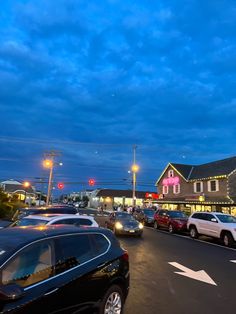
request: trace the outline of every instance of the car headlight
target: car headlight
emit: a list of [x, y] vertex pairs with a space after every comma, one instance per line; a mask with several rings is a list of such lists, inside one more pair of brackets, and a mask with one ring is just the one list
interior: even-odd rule
[[115, 224], [115, 228], [119, 230], [123, 228], [123, 226], [120, 222], [116, 222]]
[[141, 223], [139, 223], [139, 229], [143, 229], [143, 224]]

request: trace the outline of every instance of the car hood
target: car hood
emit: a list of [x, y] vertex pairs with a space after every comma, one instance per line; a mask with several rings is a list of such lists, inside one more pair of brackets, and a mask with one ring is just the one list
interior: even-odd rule
[[139, 222], [130, 220], [116, 220], [119, 221], [124, 227], [128, 227], [133, 228], [138, 226], [139, 224]]

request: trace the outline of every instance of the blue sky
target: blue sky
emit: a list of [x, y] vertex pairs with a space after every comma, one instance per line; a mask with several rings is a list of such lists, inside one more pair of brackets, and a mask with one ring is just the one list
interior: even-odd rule
[[[128, 169], [132, 163], [132, 145], [137, 144], [137, 159], [140, 166], [139, 189], [150, 189], [168, 161], [179, 163], [198, 164], [235, 155], [236, 81], [236, 3], [232, 0], [125, 0], [40, 0], [2, 0], [1, 4], [0, 21], [0, 110], [1, 123], [0, 144], [0, 178], [33, 179], [48, 174], [40, 167], [44, 151], [54, 149], [61, 151], [64, 166], [56, 169], [55, 180], [86, 183], [88, 178], [93, 177], [104, 186], [127, 188]], [[82, 188], [79, 184], [66, 186], [67, 190]]]

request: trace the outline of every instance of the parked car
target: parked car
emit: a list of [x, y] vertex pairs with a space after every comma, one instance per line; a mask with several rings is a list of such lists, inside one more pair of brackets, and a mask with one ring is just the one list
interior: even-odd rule
[[105, 222], [105, 226], [110, 229], [117, 235], [131, 235], [142, 236], [143, 230], [143, 224], [136, 220], [132, 215], [127, 213], [128, 212], [114, 212], [109, 215], [109, 217]]
[[187, 223], [187, 227], [192, 238], [197, 238], [201, 235], [203, 235], [215, 238], [220, 239], [222, 243], [226, 246], [232, 246], [236, 240], [236, 218], [230, 215], [217, 212], [194, 212], [189, 218]]
[[154, 216], [154, 228], [156, 229], [160, 228], [169, 229], [167, 230], [171, 233], [178, 232], [183, 232], [187, 231], [187, 222], [188, 218], [187, 216], [184, 212], [180, 211], [173, 210], [157, 210]]
[[78, 212], [76, 208], [72, 206], [62, 206], [61, 205], [57, 206], [41, 207], [37, 208], [33, 207], [29, 208], [19, 208], [15, 214], [13, 218], [13, 220], [16, 220], [24, 217], [30, 215], [50, 214], [77, 214]]
[[3, 229], [0, 233], [0, 246], [1, 250], [0, 259], [0, 313], [65, 313], [69, 314], [76, 313], [97, 313], [101, 314], [110, 313], [122, 313], [125, 300], [128, 294], [129, 284], [129, 268], [128, 253], [122, 249], [112, 232], [106, 229], [98, 228], [79, 228], [72, 226], [40, 226], [23, 228], [19, 227]]
[[78, 226], [84, 226], [97, 227], [99, 226], [97, 222], [95, 221], [93, 217], [82, 215], [77, 215], [79, 214], [74, 215], [52, 214], [42, 214], [40, 215], [30, 215], [22, 218], [18, 220], [11, 224], [11, 227], [19, 226], [42, 225], [53, 225], [66, 224], [70, 224]]
[[154, 218], [155, 210], [148, 208], [144, 208], [146, 209], [141, 209], [137, 211], [135, 211], [133, 215], [135, 219], [136, 219], [144, 224], [149, 225], [153, 225], [154, 223]]

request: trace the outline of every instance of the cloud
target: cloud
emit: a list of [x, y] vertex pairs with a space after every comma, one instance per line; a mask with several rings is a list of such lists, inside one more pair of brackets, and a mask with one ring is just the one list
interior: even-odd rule
[[[116, 0], [86, 1], [58, 0], [56, 7], [54, 1], [11, 1], [5, 3], [1, 12], [0, 33], [0, 78], [3, 83], [0, 87], [0, 100], [1, 126], [3, 135], [13, 137], [51, 139], [51, 146], [63, 150], [65, 158], [79, 160], [84, 164], [101, 164], [126, 167], [132, 159], [132, 146], [135, 142], [140, 146], [142, 169], [148, 168], [150, 163], [159, 170], [167, 161], [197, 163], [201, 160], [234, 154], [235, 134], [234, 122], [235, 118], [235, 29], [233, 25], [236, 13], [234, 1], [200, 2], [196, 0], [186, 1], [169, 0], [165, 1], [126, 1]], [[19, 143], [9, 150], [2, 141], [1, 146], [7, 158], [14, 158], [14, 153], [22, 162], [31, 151], [26, 143]], [[63, 143], [63, 141], [118, 144], [119, 149], [110, 146], [97, 155], [90, 151], [90, 146], [83, 146], [81, 153], [77, 145]], [[33, 155], [37, 159], [49, 145], [48, 143], [33, 145]], [[148, 148], [156, 148], [160, 157], [156, 158], [156, 151], [148, 154]], [[79, 171], [84, 174], [89, 170], [84, 168]], [[63, 144], [54, 144], [55, 139], [59, 140]], [[31, 163], [33, 171], [38, 172], [37, 168]], [[8, 167], [17, 172], [18, 167]], [[98, 169], [99, 176], [103, 176], [102, 171]], [[67, 171], [73, 172], [71, 165]]]

